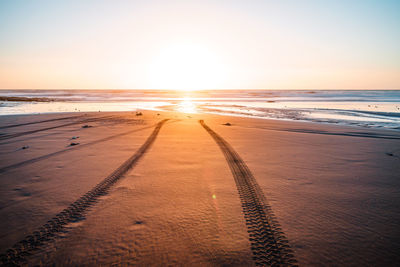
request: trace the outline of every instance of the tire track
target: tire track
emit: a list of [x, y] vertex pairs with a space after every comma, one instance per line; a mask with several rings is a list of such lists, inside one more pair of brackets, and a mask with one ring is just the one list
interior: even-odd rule
[[0, 127], [0, 129], [12, 128], [22, 126], [34, 124], [36, 124], [48, 122], [63, 120], [79, 118], [84, 116], [86, 115], [81, 115], [77, 116], [73, 116], [58, 118], [50, 119], [46, 120], [38, 121], [23, 123], [20, 124], [8, 125]]
[[114, 116], [103, 116], [105, 117], [91, 118], [79, 121], [69, 123], [60, 125], [43, 128], [29, 131], [24, 132], [14, 133], [2, 135], [0, 136], [0, 140], [10, 139], [13, 138], [35, 133], [53, 129], [69, 126], [78, 124], [90, 122], [94, 122], [98, 121], [112, 118]]
[[[13, 143], [25, 141], [29, 141], [35, 139], [43, 138], [49, 136], [53, 136], [62, 134], [66, 132], [75, 132], [83, 129], [79, 128], [75, 128], [73, 129], [69, 129], [62, 132], [58, 131], [55, 132], [45, 133], [41, 135], [37, 135], [24, 138], [20, 138], [12, 140], [6, 140], [2, 142], [0, 140], [0, 146], [3, 145], [8, 145]], [[117, 117], [113, 117], [112, 120], [108, 120], [104, 122], [108, 123], [107, 126], [118, 125], [118, 124], [137, 125], [143, 125], [145, 121], [141, 120], [129, 119], [120, 119]], [[93, 125], [91, 128], [93, 129], [97, 127], [101, 127], [106, 125], [105, 124], [103, 125]]]
[[198, 121], [203, 127], [212, 137], [217, 143], [224, 155], [227, 161], [235, 180], [241, 202], [244, 215], [249, 234], [249, 238], [251, 245], [251, 249], [253, 253], [253, 259], [256, 265], [263, 266], [291, 266], [296, 265], [296, 261], [285, 237], [271, 209], [266, 200], [262, 191], [250, 170], [238, 154], [230, 145], [230, 144], [205, 124], [203, 120]]
[[346, 136], [351, 137], [368, 138], [381, 139], [396, 140], [400, 140], [400, 136], [397, 134], [382, 133], [366, 132], [359, 132], [355, 131], [351, 132], [337, 132], [322, 130], [309, 129], [293, 128], [287, 128], [265, 127], [256, 127], [246, 126], [242, 126], [240, 127], [246, 128], [262, 130], [276, 131], [285, 132], [289, 132], [309, 134], [329, 135], [338, 136]]
[[[46, 133], [40, 135], [28, 136], [25, 138], [20, 138], [12, 140], [6, 140], [2, 142], [0, 142], [0, 146], [5, 145], [7, 145], [20, 142], [30, 142], [31, 140], [45, 138], [45, 137], [54, 136], [60, 135], [65, 133], [76, 132], [82, 129], [80, 128], [73, 128], [75, 129], [70, 129], [62, 131], [63, 132], [59, 131], [54, 132]], [[95, 125], [97, 126], [90, 127], [93, 128], [99, 127], [100, 126]]]
[[115, 138], [123, 136], [150, 128], [154, 127], [154, 125], [153, 125], [141, 128], [132, 130], [111, 136], [107, 137], [97, 140], [89, 142], [84, 144], [80, 144], [79, 146], [74, 146], [54, 152], [41, 156], [10, 165], [0, 168], [0, 174], [10, 170], [13, 169], [38, 162], [49, 158], [55, 156], [71, 151], [76, 150], [82, 149], [82, 148], [93, 145], [111, 140]]
[[141, 147], [127, 160], [119, 167], [101, 182], [65, 209], [50, 220], [44, 225], [6, 251], [6, 254], [0, 256], [1, 265], [10, 266], [19, 265], [24, 262], [26, 257], [49, 241], [53, 240], [57, 235], [61, 231], [64, 229], [66, 224], [82, 219], [87, 209], [93, 205], [97, 201], [99, 197], [106, 194], [109, 190], [128, 170], [132, 168], [151, 146], [154, 142], [162, 126], [169, 119], [165, 119], [157, 124], [152, 133]]

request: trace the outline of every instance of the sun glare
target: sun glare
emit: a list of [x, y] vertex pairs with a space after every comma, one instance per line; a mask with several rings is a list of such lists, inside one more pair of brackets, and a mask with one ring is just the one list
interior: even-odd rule
[[182, 101], [178, 104], [177, 110], [180, 112], [185, 113], [195, 113], [197, 112], [197, 108], [195, 103], [194, 103], [192, 98], [190, 97], [184, 97]]
[[226, 76], [226, 69], [220, 61], [216, 53], [212, 51], [205, 45], [187, 43], [183, 42], [165, 46], [154, 58], [149, 67], [150, 80], [153, 88], [173, 89], [180, 90], [189, 91], [201, 89], [212, 89], [220, 87]]

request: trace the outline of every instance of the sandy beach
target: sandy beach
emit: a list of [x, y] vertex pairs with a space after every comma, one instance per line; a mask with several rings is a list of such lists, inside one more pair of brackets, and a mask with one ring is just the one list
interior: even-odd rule
[[0, 233], [0, 251], [2, 264], [53, 265], [102, 265], [245, 266], [262, 265], [339, 266], [397, 266], [400, 258], [400, 132], [394, 131], [312, 123], [222, 116], [218, 115], [146, 111], [141, 115], [134, 112], [63, 113], [41, 115], [1, 116], [0, 121]]

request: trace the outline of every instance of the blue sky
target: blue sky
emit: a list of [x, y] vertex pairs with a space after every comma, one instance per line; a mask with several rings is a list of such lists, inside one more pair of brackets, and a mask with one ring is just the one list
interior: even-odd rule
[[225, 88], [324, 89], [393, 89], [400, 88], [400, 1], [158, 1], [38, 1], [0, 0], [0, 88], [112, 88], [221, 89]]

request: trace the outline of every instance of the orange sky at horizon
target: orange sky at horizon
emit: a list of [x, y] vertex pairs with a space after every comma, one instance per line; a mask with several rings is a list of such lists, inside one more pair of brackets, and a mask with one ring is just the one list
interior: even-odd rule
[[166, 89], [189, 90], [214, 89], [400, 89], [400, 34], [398, 30], [399, 23], [396, 13], [400, 6], [392, 1], [373, 1], [369, 4], [363, 4], [358, 1], [342, 1], [326, 4], [311, 0], [300, 4], [285, 0], [278, 3], [271, 1], [202, 1], [172, 1], [168, 2], [150, 1], [116, 1], [112, 4], [107, 1], [70, 1], [62, 3], [51, 1], [21, 1], [0, 2], [0, 89]]

